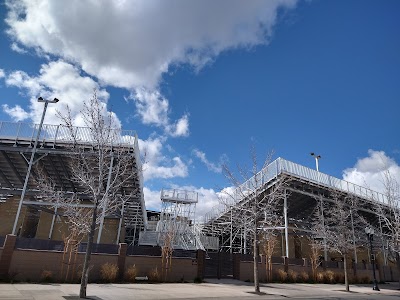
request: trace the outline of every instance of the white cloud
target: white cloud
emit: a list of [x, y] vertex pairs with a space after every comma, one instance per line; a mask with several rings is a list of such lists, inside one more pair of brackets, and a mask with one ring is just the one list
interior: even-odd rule
[[21, 121], [25, 120], [29, 118], [29, 114], [23, 109], [18, 105], [14, 106], [16, 107], [11, 108], [6, 104], [4, 105], [2, 105], [3, 111], [9, 115], [16, 121]]
[[385, 191], [383, 183], [384, 177], [385, 172], [389, 171], [392, 176], [400, 183], [400, 167], [395, 160], [386, 155], [385, 151], [380, 151], [368, 150], [368, 157], [363, 158], [359, 159], [353, 168], [349, 168], [343, 171], [343, 179], [345, 180], [359, 185], [368, 187], [376, 191], [384, 193]]
[[160, 192], [162, 191], [154, 191], [148, 188], [149, 187], [144, 187], [143, 190], [146, 208], [147, 209], [151, 210], [160, 211], [161, 209], [161, 205]]
[[5, 77], [5, 73], [3, 69], [0, 69], [0, 78], [4, 78]]
[[194, 0], [182, 1], [178, 0], [162, 1], [87, 1], [73, 0], [69, 1], [31, 0], [12, 1], [8, 0], [6, 4], [8, 11], [6, 22], [9, 27], [7, 32], [13, 41], [12, 49], [20, 53], [30, 48], [43, 56], [54, 55], [77, 65], [90, 75], [98, 78], [102, 84], [129, 89], [133, 92], [138, 114], [143, 123], [163, 127], [166, 133], [175, 137], [189, 135], [189, 119], [187, 113], [176, 121], [170, 121], [168, 117], [169, 103], [159, 92], [159, 85], [163, 75], [173, 65], [187, 64], [198, 70], [208, 63], [213, 61], [222, 51], [238, 48], [250, 48], [257, 45], [269, 43], [279, 8], [293, 8], [297, 0], [254, 0], [250, 1], [234, 0], [208, 0], [198, 1]]
[[221, 173], [222, 171], [222, 164], [226, 161], [226, 157], [225, 155], [221, 156], [221, 157], [218, 164], [213, 163], [208, 160], [205, 153], [197, 149], [194, 149], [192, 153], [203, 162], [206, 166], [208, 170], [217, 173]]
[[24, 54], [28, 52], [28, 51], [23, 48], [21, 48], [18, 44], [14, 42], [14, 43], [11, 44], [11, 49], [16, 52], [22, 54]]
[[[3, 111], [10, 115], [13, 119], [17, 121], [29, 118], [34, 122], [39, 123], [43, 110], [43, 104], [37, 102], [37, 98], [41, 96], [46, 99], [58, 98], [61, 102], [49, 105], [46, 114], [45, 123], [52, 124], [60, 124], [60, 120], [56, 115], [56, 110], [63, 112], [67, 103], [70, 108], [76, 126], [84, 126], [80, 112], [83, 106], [83, 101], [90, 98], [96, 88], [99, 99], [104, 101], [103, 109], [105, 114], [107, 114], [106, 103], [109, 97], [109, 95], [106, 90], [100, 88], [98, 84], [92, 79], [86, 76], [81, 76], [79, 69], [70, 64], [61, 60], [42, 65], [38, 76], [31, 76], [22, 71], [15, 71], [6, 76], [5, 82], [9, 86], [14, 86], [23, 90], [30, 99], [30, 103], [29, 107], [26, 111], [19, 106], [10, 107], [9, 105], [3, 105]], [[114, 113], [112, 115], [115, 126], [120, 126], [120, 122]]]
[[188, 114], [184, 114], [176, 123], [177, 124], [172, 124], [168, 125], [166, 129], [168, 134], [174, 137], [184, 136], [188, 136], [189, 134], [189, 118]]
[[43, 52], [53, 54], [79, 63], [86, 72], [96, 76], [107, 84], [128, 88], [144, 86], [150, 88], [157, 86], [163, 73], [173, 64], [187, 63], [196, 68], [200, 68], [224, 50], [241, 47], [247, 48], [256, 45], [267, 44], [276, 20], [278, 8], [293, 8], [296, 0], [278, 0], [272, 1], [256, 0], [244, 2], [240, 0], [166, 1], [79, 1], [23, 0], [25, 1], [5, 1], [9, 10], [6, 21], [9, 26], [8, 34], [17, 42], [27, 47], [40, 48]]
[[144, 181], [156, 178], [162, 178], [166, 179], [176, 177], [188, 177], [188, 166], [184, 163], [180, 157], [176, 156], [171, 159], [167, 157], [162, 154], [163, 144], [167, 138], [161, 137], [151, 138], [144, 140], [139, 139], [139, 146], [141, 153], [145, 158], [145, 162], [143, 166]]
[[154, 125], [163, 128], [166, 133], [171, 136], [175, 137], [184, 136], [188, 136], [189, 132], [189, 124], [188, 115], [186, 114], [176, 122], [177, 123], [172, 125], [168, 115], [169, 113], [169, 102], [166, 98], [162, 96], [160, 92], [153, 90], [153, 91], [143, 88], [137, 88], [135, 94], [129, 97], [135, 101], [136, 109], [136, 114], [141, 120], [143, 124]]

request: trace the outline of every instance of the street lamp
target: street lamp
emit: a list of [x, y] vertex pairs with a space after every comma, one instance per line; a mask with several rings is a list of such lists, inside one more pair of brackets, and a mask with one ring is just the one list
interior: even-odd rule
[[366, 227], [365, 230], [369, 242], [370, 248], [371, 259], [373, 270], [373, 290], [380, 291], [380, 290], [377, 283], [375, 271], [375, 257], [373, 253], [372, 242], [373, 241], [374, 229], [370, 227]]
[[13, 227], [12, 234], [15, 235], [18, 222], [24, 198], [26, 191], [33, 162], [38, 142], [40, 136], [43, 123], [47, 108], [48, 104], [51, 103], [56, 103], [60, 101], [56, 98], [52, 100], [48, 100], [44, 99], [40, 96], [37, 101], [39, 102], [43, 102], [44, 103], [44, 107], [41, 119], [36, 137], [32, 150], [30, 159], [23, 187], [16, 215], [15, 220]]
[[319, 166], [318, 162], [321, 157], [320, 155], [317, 155], [313, 152], [309, 153], [315, 158], [316, 164], [316, 169], [318, 173], [319, 171]]

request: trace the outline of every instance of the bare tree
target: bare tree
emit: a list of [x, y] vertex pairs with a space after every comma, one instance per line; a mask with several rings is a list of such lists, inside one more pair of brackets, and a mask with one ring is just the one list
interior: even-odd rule
[[[232, 222], [239, 228], [245, 228], [250, 234], [253, 247], [254, 285], [256, 294], [260, 292], [259, 279], [259, 271], [258, 264], [260, 240], [264, 232], [264, 228], [274, 228], [280, 221], [278, 209], [279, 204], [284, 199], [286, 182], [284, 177], [271, 176], [271, 173], [275, 174], [273, 170], [269, 170], [268, 166], [271, 161], [272, 154], [268, 155], [264, 163], [261, 171], [258, 171], [257, 157], [253, 146], [251, 153], [252, 167], [249, 169], [238, 167], [239, 180], [226, 164], [223, 167], [224, 173], [235, 189], [224, 189], [220, 201], [232, 215]], [[270, 184], [273, 179], [275, 184]]]
[[161, 249], [162, 251], [162, 272], [163, 280], [167, 282], [168, 274], [171, 270], [172, 265], [173, 245], [173, 243], [175, 239], [176, 234], [176, 230], [177, 229], [173, 228], [173, 223], [172, 225], [171, 223], [167, 225], [166, 231], [159, 233], [163, 236], [161, 237], [162, 243]]
[[309, 254], [311, 266], [312, 278], [315, 283], [317, 279], [317, 270], [321, 263], [320, 256], [321, 251], [323, 247], [322, 246], [314, 237], [308, 237], [310, 249], [310, 254]]
[[[357, 213], [358, 203], [357, 198], [351, 195], [345, 195], [337, 192], [333, 192], [330, 200], [321, 202], [317, 207], [313, 224], [312, 229], [315, 233], [317, 238], [316, 242], [320, 244], [321, 248], [326, 246], [328, 250], [338, 253], [342, 257], [344, 266], [345, 283], [346, 291], [349, 291], [349, 285], [347, 265], [347, 260], [352, 250], [354, 250], [355, 244], [354, 238], [362, 239], [360, 238], [360, 231], [362, 227], [365, 227], [361, 217]], [[317, 200], [322, 201], [322, 197]]]
[[[396, 262], [399, 273], [400, 273], [400, 185], [398, 180], [391, 174], [389, 170], [386, 170], [383, 174], [383, 182], [385, 199], [377, 198], [372, 199], [374, 204], [374, 209], [378, 217], [383, 237], [387, 242], [389, 254]], [[399, 279], [399, 289], [400, 287], [400, 277]]]
[[[121, 128], [115, 128], [112, 114], [105, 109], [105, 104], [98, 99], [95, 91], [93, 95], [89, 100], [84, 102], [84, 106], [81, 112], [83, 121], [87, 128], [80, 130], [73, 126], [73, 120], [69, 107], [66, 114], [58, 113], [69, 136], [65, 138], [72, 141], [67, 147], [69, 169], [71, 173], [71, 180], [75, 186], [79, 187], [79, 193], [68, 193], [59, 189], [50, 181], [42, 180], [42, 184], [47, 190], [43, 195], [53, 201], [57, 207], [61, 208], [70, 225], [70, 229], [78, 228], [80, 234], [87, 234], [87, 247], [82, 272], [80, 294], [80, 298], [86, 298], [86, 294], [94, 235], [97, 227], [105, 215], [119, 210], [128, 193], [130, 198], [137, 190], [134, 185], [130, 183], [132, 178], [136, 176], [138, 171], [134, 161], [134, 153], [131, 146], [120, 142], [122, 138], [132, 139], [135, 137], [121, 137]], [[83, 201], [89, 204], [84, 207], [80, 205]]]
[[272, 229], [266, 229], [264, 233], [262, 240], [263, 250], [266, 257], [266, 278], [267, 282], [271, 282], [272, 280], [272, 257], [276, 246], [278, 242], [277, 236], [276, 235]]

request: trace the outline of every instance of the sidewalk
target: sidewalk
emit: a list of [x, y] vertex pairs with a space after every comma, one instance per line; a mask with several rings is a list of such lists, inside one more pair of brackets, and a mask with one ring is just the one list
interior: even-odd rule
[[[233, 280], [224, 280], [208, 279], [207, 283], [197, 284], [189, 283], [181, 284], [177, 283], [165, 284], [89, 284], [88, 289], [88, 297], [92, 299], [101, 300], [134, 299], [144, 300], [151, 299], [191, 299], [195, 300], [240, 299], [341, 299], [386, 299], [384, 300], [400, 299], [400, 291], [396, 290], [399, 283], [394, 283], [384, 284], [380, 286], [381, 292], [373, 291], [371, 285], [350, 285], [350, 293], [344, 292], [344, 285], [314, 284], [261, 284], [261, 289], [262, 295], [257, 295], [253, 293], [254, 287], [249, 283]], [[80, 284], [0, 284], [0, 299], [15, 300], [55, 300], [78, 299]]]

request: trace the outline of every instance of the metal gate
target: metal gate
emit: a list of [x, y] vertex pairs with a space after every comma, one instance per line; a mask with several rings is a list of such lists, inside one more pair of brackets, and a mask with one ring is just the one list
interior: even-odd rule
[[205, 260], [205, 264], [204, 277], [207, 278], [233, 278], [233, 255], [230, 253], [219, 252], [215, 253], [208, 253], [208, 254]]

